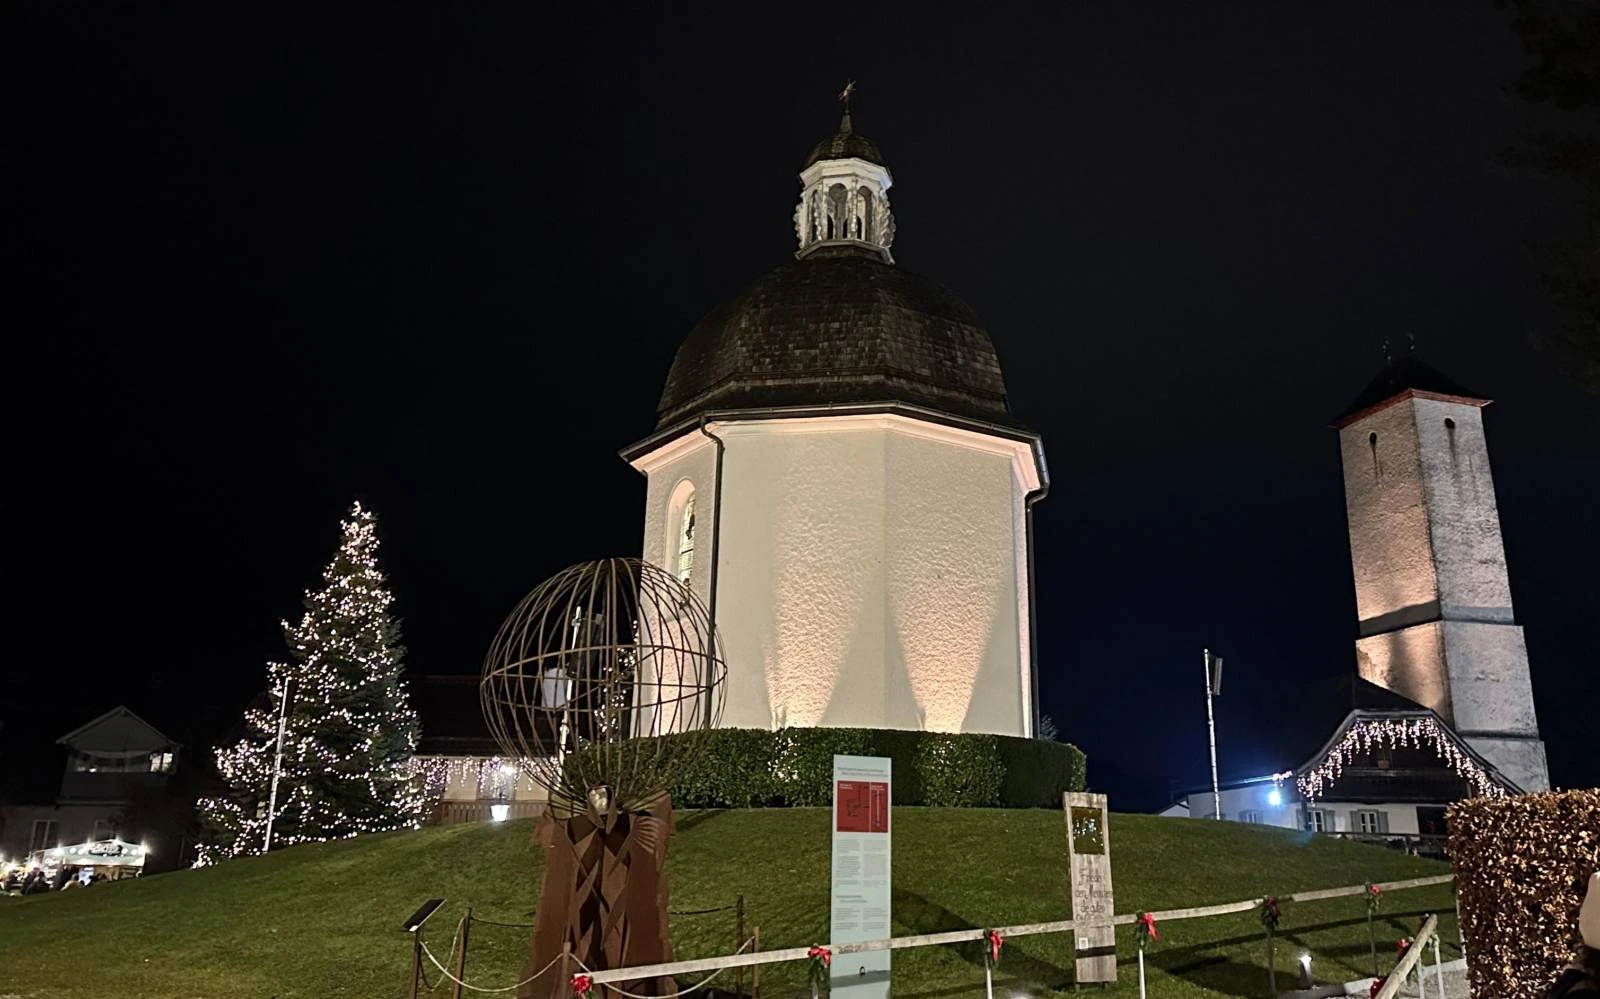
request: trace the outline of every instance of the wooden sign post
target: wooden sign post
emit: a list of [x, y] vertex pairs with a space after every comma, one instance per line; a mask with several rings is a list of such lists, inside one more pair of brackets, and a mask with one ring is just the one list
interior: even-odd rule
[[[1075, 979], [1077, 984], [1115, 982], [1117, 978], [1115, 930], [1110, 922], [1115, 914], [1109, 853], [1109, 831], [1106, 797], [1100, 793], [1064, 792], [1064, 805], [1072, 900], [1072, 919], [1081, 926], [1074, 931], [1076, 960]], [[1082, 923], [1104, 920], [1105, 925], [1084, 927]]]
[[[890, 830], [891, 762], [888, 758], [834, 756], [834, 790], [830, 940], [833, 945], [881, 940], [890, 938]], [[889, 950], [834, 955], [830, 969], [830, 993], [837, 999], [889, 999], [890, 954]]]

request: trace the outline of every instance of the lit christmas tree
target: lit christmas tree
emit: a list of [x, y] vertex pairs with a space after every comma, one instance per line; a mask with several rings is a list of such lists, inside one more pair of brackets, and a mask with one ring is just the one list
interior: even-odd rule
[[227, 795], [199, 802], [208, 841], [200, 851], [200, 864], [263, 850], [267, 832], [280, 708], [288, 684], [282, 760], [271, 822], [271, 847], [418, 826], [424, 814], [424, 792], [411, 761], [419, 727], [401, 680], [403, 657], [399, 621], [388, 612], [393, 598], [378, 567], [375, 516], [356, 503], [343, 523], [341, 546], [323, 574], [323, 587], [304, 595], [305, 613], [299, 623], [282, 625], [292, 661], [268, 664], [270, 705], [246, 709], [247, 736], [235, 745], [217, 750], [217, 767], [228, 786]]

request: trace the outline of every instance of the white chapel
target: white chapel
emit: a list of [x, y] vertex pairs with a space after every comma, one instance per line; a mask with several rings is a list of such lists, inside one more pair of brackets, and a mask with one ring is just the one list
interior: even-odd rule
[[1033, 621], [1031, 510], [1049, 488], [1041, 440], [1011, 415], [996, 349], [974, 311], [939, 284], [898, 268], [890, 250], [897, 230], [887, 196], [894, 179], [876, 145], [854, 131], [848, 107], [837, 132], [816, 145], [801, 170], [795, 256], [704, 316], [683, 341], [666, 379], [655, 432], [622, 453], [648, 479], [643, 558], [676, 573], [706, 602], [729, 666], [722, 724], [729, 727], [841, 726], [1032, 736], [1038, 707]]

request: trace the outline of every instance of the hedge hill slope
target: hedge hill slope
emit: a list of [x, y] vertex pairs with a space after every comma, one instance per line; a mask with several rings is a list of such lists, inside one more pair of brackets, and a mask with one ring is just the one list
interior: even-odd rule
[[[428, 926], [430, 943], [444, 959], [455, 922], [468, 904], [479, 917], [510, 922], [529, 921], [540, 870], [530, 822], [428, 829], [299, 847], [221, 865], [46, 896], [0, 899], [0, 996], [63, 998], [402, 997], [410, 944], [399, 923], [427, 897], [450, 900]], [[897, 935], [1067, 918], [1069, 914], [1063, 822], [1059, 811], [902, 808], [894, 811], [894, 919]], [[1439, 873], [1441, 864], [1317, 836], [1225, 823], [1114, 814], [1111, 835], [1118, 912], [1152, 910]], [[827, 811], [818, 809], [685, 812], [669, 856], [673, 909], [694, 910], [728, 905], [741, 893], [766, 950], [824, 942], [828, 926], [829, 838]], [[1266, 994], [1264, 949], [1254, 913], [1165, 924], [1150, 956], [1153, 996], [1250, 996]], [[1370, 973], [1364, 904], [1359, 898], [1286, 906], [1278, 953], [1284, 986], [1300, 952], [1312, 952], [1320, 980], [1344, 980]], [[976, 945], [899, 951], [893, 959], [896, 997], [982, 995], [982, 963]], [[1009, 995], [1071, 988], [1070, 941], [1060, 935], [1007, 940], [998, 977]], [[477, 923], [473, 931], [467, 980], [489, 986], [516, 982], [528, 931]], [[1448, 940], [1456, 939], [1451, 894], [1447, 886], [1386, 896], [1378, 945], [1383, 956], [1430, 910], [1445, 916]], [[676, 917], [678, 957], [708, 956], [733, 950], [732, 913]], [[804, 969], [790, 966], [764, 974], [763, 994], [777, 999], [799, 993]], [[1123, 981], [1110, 995], [1136, 995], [1132, 935], [1119, 934]]]

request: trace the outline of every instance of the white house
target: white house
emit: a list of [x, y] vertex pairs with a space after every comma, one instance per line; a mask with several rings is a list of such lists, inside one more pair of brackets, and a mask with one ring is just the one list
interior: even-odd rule
[[1222, 820], [1306, 830], [1384, 844], [1418, 853], [1442, 856], [1445, 833], [1444, 814], [1449, 804], [1467, 797], [1513, 793], [1519, 790], [1431, 711], [1389, 706], [1353, 709], [1319, 750], [1291, 770], [1221, 784], [1217, 797], [1210, 787], [1188, 789], [1160, 815], [1215, 820], [1219, 797]]
[[411, 681], [412, 702], [419, 713], [422, 734], [413, 758], [426, 779], [435, 802], [427, 821], [436, 825], [533, 817], [543, 812], [548, 794], [530, 779], [515, 762], [502, 756], [482, 717], [477, 676], [423, 676]]
[[[165, 789], [180, 763], [181, 746], [125, 706], [116, 707], [57, 739], [68, 752], [56, 799], [47, 803], [17, 803], [0, 808], [0, 856], [15, 860], [42, 850], [117, 839], [123, 833], [128, 806], [139, 797]], [[159, 844], [166, 849], [178, 849], [179, 844]]]

